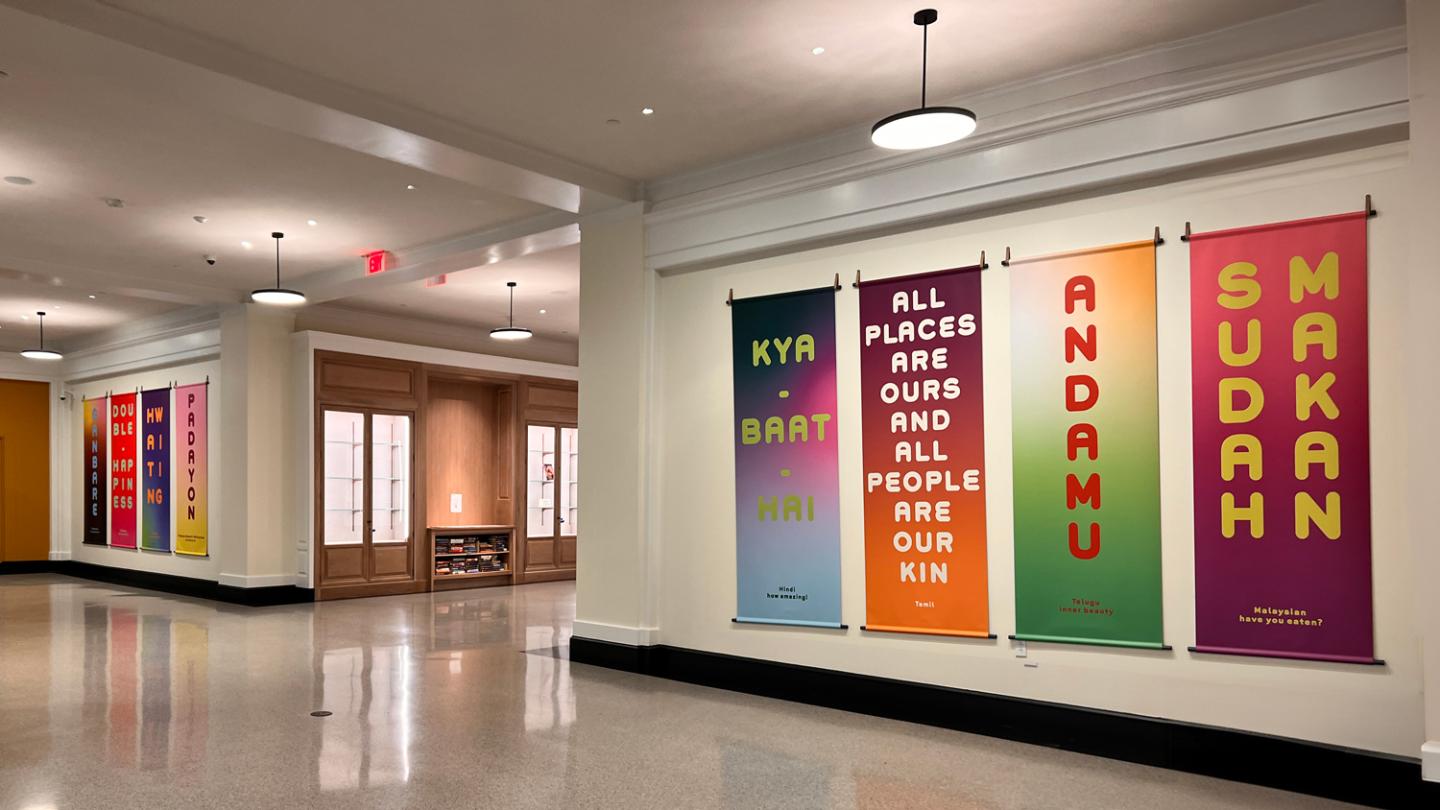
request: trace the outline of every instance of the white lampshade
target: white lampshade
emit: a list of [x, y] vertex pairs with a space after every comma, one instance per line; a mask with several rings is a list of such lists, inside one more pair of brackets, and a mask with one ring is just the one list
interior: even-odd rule
[[879, 147], [896, 150], [910, 150], [936, 147], [963, 139], [973, 133], [976, 127], [976, 117], [971, 111], [956, 107], [928, 107], [908, 110], [883, 119], [872, 128], [872, 142]]
[[533, 333], [530, 329], [522, 327], [507, 326], [505, 327], [500, 327], [490, 330], [490, 336], [492, 339], [508, 341], [517, 341], [531, 338]]
[[25, 358], [35, 360], [58, 360], [63, 359], [63, 355], [59, 352], [46, 349], [25, 349], [20, 352], [20, 355]]
[[303, 305], [306, 301], [304, 294], [297, 291], [279, 288], [267, 288], [253, 291], [250, 295], [251, 302], [263, 304], [287, 306]]

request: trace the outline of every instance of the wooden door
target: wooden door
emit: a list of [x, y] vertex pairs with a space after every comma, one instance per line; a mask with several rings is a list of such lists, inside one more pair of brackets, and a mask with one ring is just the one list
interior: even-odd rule
[[[524, 521], [520, 528], [525, 539], [525, 572], [529, 580], [572, 577], [575, 565], [578, 521], [578, 432], [574, 425], [533, 421], [526, 424], [526, 444]], [[556, 571], [556, 577], [533, 576]]]
[[414, 412], [327, 405], [320, 409], [318, 428], [316, 571], [318, 597], [325, 598], [407, 592], [424, 587], [415, 568], [416, 533], [414, 507], [415, 425]]

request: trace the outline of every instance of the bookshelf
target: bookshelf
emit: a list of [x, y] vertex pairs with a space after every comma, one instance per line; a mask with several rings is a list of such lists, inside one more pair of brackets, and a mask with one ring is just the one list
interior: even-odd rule
[[429, 528], [429, 541], [432, 559], [432, 585], [435, 590], [464, 587], [477, 587], [490, 584], [510, 584], [513, 573], [513, 527], [508, 525], [474, 525], [468, 526], [433, 527]]

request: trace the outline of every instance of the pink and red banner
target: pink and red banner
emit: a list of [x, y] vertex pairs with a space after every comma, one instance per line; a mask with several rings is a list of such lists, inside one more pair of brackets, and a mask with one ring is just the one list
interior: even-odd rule
[[111, 473], [110, 495], [111, 513], [111, 547], [136, 548], [138, 539], [137, 524], [137, 422], [136, 393], [112, 394], [109, 400], [111, 435], [110, 457]]
[[1366, 212], [1193, 235], [1191, 241], [1191, 283], [1197, 651], [1365, 663], [1373, 662], [1369, 470]]
[[984, 433], [981, 316], [981, 266], [976, 266], [863, 283], [860, 290], [862, 425], [867, 630], [978, 637], [989, 636], [984, 479]]

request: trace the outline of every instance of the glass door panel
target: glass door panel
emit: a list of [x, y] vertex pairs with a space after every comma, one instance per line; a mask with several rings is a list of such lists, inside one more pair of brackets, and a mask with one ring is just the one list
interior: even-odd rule
[[527, 433], [526, 492], [527, 522], [527, 537], [554, 537], [556, 520], [556, 476], [555, 429], [549, 426], [529, 425]]
[[568, 536], [578, 535], [578, 428], [565, 427], [560, 429], [561, 464], [560, 469], [560, 534]]
[[411, 418], [405, 415], [376, 413], [371, 416], [372, 474], [371, 504], [372, 520], [372, 543], [403, 543], [410, 541], [410, 496]]
[[325, 410], [324, 415], [323, 483], [323, 508], [324, 512], [323, 545], [357, 545], [363, 542], [364, 518], [364, 415], [356, 412]]

